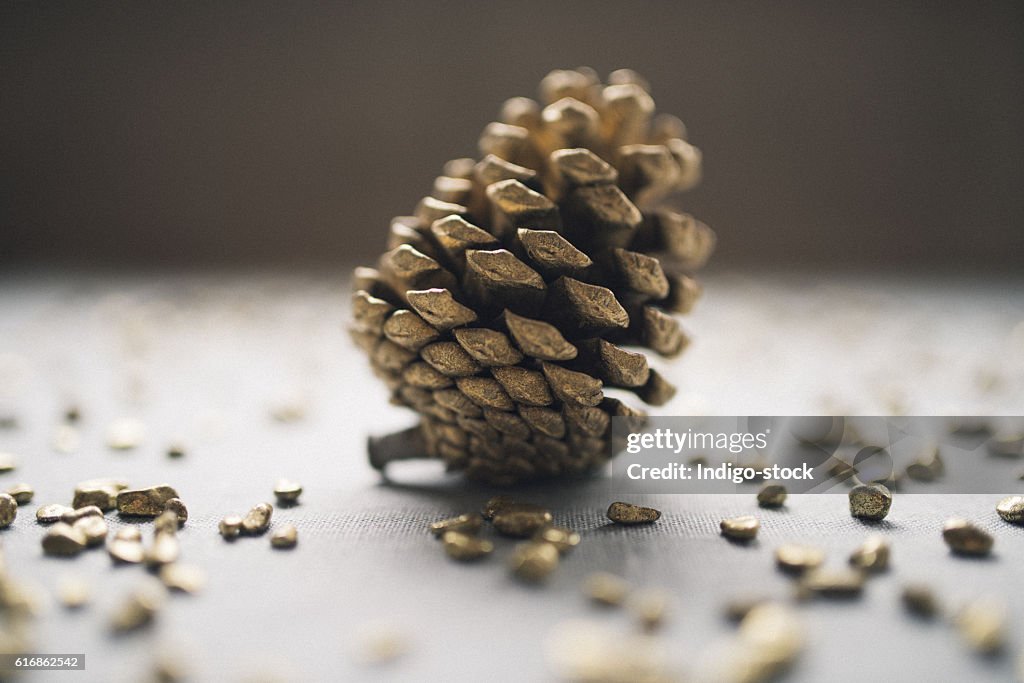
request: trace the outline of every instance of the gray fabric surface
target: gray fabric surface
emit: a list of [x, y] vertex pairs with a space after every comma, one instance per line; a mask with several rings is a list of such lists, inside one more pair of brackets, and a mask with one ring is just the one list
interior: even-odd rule
[[[19, 455], [19, 469], [0, 476], [0, 486], [24, 480], [36, 487], [36, 498], [0, 536], [9, 572], [51, 595], [60, 576], [81, 575], [95, 589], [93, 604], [72, 615], [49, 597], [33, 627], [39, 652], [85, 652], [86, 672], [29, 674], [24, 680], [145, 681], [155, 649], [167, 645], [185, 652], [197, 680], [552, 680], [543, 650], [550, 630], [567, 619], [592, 618], [627, 633], [635, 629], [626, 613], [593, 609], [581, 596], [578, 583], [592, 570], [617, 571], [639, 586], [662, 586], [672, 592], [672, 610], [663, 635], [671, 656], [685, 671], [733, 628], [721, 618], [721, 606], [731, 596], [752, 591], [789, 598], [791, 582], [773, 569], [771, 549], [788, 540], [822, 544], [837, 567], [869, 531], [883, 532], [894, 544], [893, 570], [870, 582], [862, 599], [847, 603], [818, 602], [798, 608], [810, 634], [808, 650], [785, 680], [1010, 680], [1024, 635], [1020, 581], [1024, 531], [995, 517], [996, 496], [898, 496], [889, 519], [874, 528], [849, 518], [844, 495], [799, 496], [783, 511], [758, 511], [751, 496], [652, 496], [646, 499], [666, 513], [653, 527], [626, 529], [608, 526], [602, 515], [611, 498], [603, 479], [570, 488], [545, 484], [516, 494], [553, 508], [557, 520], [580, 530], [584, 539], [544, 588], [527, 588], [511, 580], [502, 563], [513, 544], [501, 539], [495, 556], [473, 567], [452, 563], [424, 529], [428, 522], [477, 507], [493, 492], [444, 475], [433, 463], [401, 463], [386, 483], [365, 465], [365, 437], [411, 424], [410, 415], [387, 405], [384, 391], [342, 333], [347, 297], [345, 278], [316, 275], [78, 275], [6, 273], [0, 281], [0, 414], [17, 414], [19, 427], [0, 431], [0, 450]], [[680, 397], [658, 412], [741, 414], [884, 413], [895, 407], [914, 413], [1024, 414], [1024, 288], [1020, 281], [976, 283], [848, 277], [819, 282], [795, 276], [709, 276], [706, 298], [685, 325], [696, 338], [692, 349], [667, 371], [681, 386]], [[152, 629], [123, 637], [109, 636], [105, 621], [116, 601], [146, 574], [140, 567], [113, 567], [102, 549], [68, 560], [43, 557], [33, 512], [38, 504], [69, 501], [76, 481], [117, 475], [141, 486], [165, 481], [176, 486], [192, 511], [182, 538], [182, 561], [205, 568], [209, 584], [200, 596], [173, 595]], [[897, 597], [901, 584], [914, 578], [931, 582], [951, 607], [976, 596], [995, 595], [1010, 607], [1011, 647], [1005, 656], [986, 660], [971, 655], [948, 623], [922, 623], [903, 615]], [[299, 506], [275, 511], [274, 523], [295, 522], [301, 539], [294, 551], [273, 551], [265, 537], [225, 543], [214, 530], [220, 517], [267, 499], [278, 476], [297, 479], [307, 487]], [[951, 514], [973, 518], [997, 537], [992, 559], [970, 560], [949, 556], [938, 531]], [[359, 635], [375, 621], [406, 635], [409, 653], [385, 666], [358, 663]], [[139, 416], [148, 428], [144, 444], [132, 452], [112, 452], [104, 446], [104, 429], [120, 416]], [[71, 400], [82, 408], [81, 447], [72, 455], [52, 452], [50, 438], [63, 408]], [[762, 516], [762, 534], [752, 546], [732, 545], [717, 534], [721, 517], [751, 512]], [[285, 425], [269, 418], [269, 408], [297, 396], [309, 407], [305, 420]], [[163, 452], [174, 439], [187, 445], [185, 458], [170, 461]], [[1023, 486], [1012, 479], [1007, 494]]]

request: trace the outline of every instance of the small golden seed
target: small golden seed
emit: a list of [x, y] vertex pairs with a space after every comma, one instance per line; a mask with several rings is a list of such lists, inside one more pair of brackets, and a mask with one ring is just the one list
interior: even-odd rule
[[85, 606], [89, 602], [91, 595], [90, 585], [83, 579], [76, 577], [62, 577], [59, 581], [57, 587], [57, 594], [60, 601], [67, 609], [78, 609]]
[[164, 513], [169, 512], [173, 512], [177, 518], [177, 525], [179, 528], [185, 525], [188, 519], [188, 509], [182, 500], [178, 498], [171, 498], [165, 505]]
[[167, 456], [171, 458], [181, 458], [185, 456], [186, 450], [182, 444], [175, 443], [170, 445], [167, 450]]
[[13, 522], [17, 515], [18, 504], [14, 497], [6, 493], [0, 493], [0, 529], [9, 527]]
[[67, 506], [59, 504], [49, 504], [38, 507], [36, 511], [36, 519], [39, 524], [52, 524], [61, 520], [62, 515], [72, 510]]
[[145, 626], [152, 622], [166, 599], [166, 589], [158, 581], [152, 580], [137, 588], [128, 595], [113, 613], [111, 619], [111, 628], [116, 632], [125, 632], [134, 630]]
[[956, 623], [961, 635], [971, 648], [981, 654], [993, 654], [999, 651], [1004, 647], [1006, 638], [1006, 612], [1002, 604], [988, 600], [977, 600], [965, 606], [956, 618]]
[[115, 509], [118, 491], [115, 487], [106, 484], [85, 486], [81, 484], [76, 487], [72, 503], [73, 508], [80, 508], [88, 506], [95, 506], [103, 512]]
[[581, 539], [580, 535], [576, 532], [564, 527], [554, 526], [549, 526], [542, 529], [535, 534], [534, 540], [548, 542], [555, 546], [560, 553], [564, 553], [579, 545]]
[[270, 542], [273, 547], [283, 549], [292, 548], [296, 546], [298, 538], [297, 530], [295, 526], [290, 524], [285, 524], [275, 529], [270, 538]]
[[799, 574], [819, 566], [824, 562], [825, 556], [824, 552], [818, 548], [796, 544], [786, 544], [776, 548], [775, 555], [777, 566], [782, 570], [790, 573]]
[[34, 490], [28, 483], [18, 483], [8, 488], [7, 493], [12, 496], [18, 505], [25, 505], [31, 502], [34, 495]]
[[107, 433], [107, 444], [109, 448], [116, 450], [129, 450], [138, 447], [145, 438], [145, 425], [139, 420], [131, 418], [124, 418], [114, 421], [109, 427]]
[[282, 506], [297, 503], [299, 498], [303, 491], [302, 485], [297, 482], [286, 479], [279, 479], [276, 483], [273, 491], [278, 503]]
[[17, 466], [17, 459], [12, 453], [0, 452], [0, 473], [3, 473], [13, 471]]
[[488, 500], [481, 513], [483, 518], [487, 520], [492, 520], [495, 514], [505, 507], [514, 503], [513, 499], [511, 497], [504, 495], [498, 495]]
[[952, 518], [945, 523], [943, 530], [943, 538], [952, 551], [960, 555], [981, 556], [989, 554], [994, 544], [994, 538], [988, 533], [964, 519]]
[[181, 522], [177, 512], [171, 509], [167, 509], [153, 520], [154, 534], [162, 534], [160, 533], [175, 535]]
[[901, 600], [906, 610], [916, 616], [923, 618], [932, 618], [938, 612], [939, 608], [937, 600], [934, 593], [931, 588], [923, 584], [909, 584], [904, 587], [901, 594]]
[[269, 527], [273, 511], [273, 507], [268, 503], [260, 503], [253, 507], [242, 520], [241, 529], [242, 533], [253, 535], [258, 535], [264, 533]]
[[156, 517], [164, 511], [167, 501], [173, 498], [179, 498], [177, 491], [169, 485], [159, 485], [142, 489], [122, 490], [117, 494], [116, 503], [119, 514], [129, 516], [143, 516]]
[[853, 569], [838, 569], [834, 570], [815, 568], [804, 573], [798, 584], [798, 595], [809, 597], [817, 596], [839, 598], [855, 597], [861, 593], [864, 583], [864, 573]]
[[891, 548], [888, 542], [880, 536], [871, 536], [862, 543], [858, 548], [854, 550], [849, 559], [850, 564], [856, 568], [872, 572], [879, 572], [888, 569]]
[[539, 506], [527, 503], [515, 503], [503, 507], [492, 517], [492, 523], [498, 532], [507, 536], [522, 538], [528, 538], [544, 527], [551, 523], [553, 517], [549, 511]]
[[652, 523], [658, 520], [661, 516], [661, 512], [653, 508], [645, 507], [623, 502], [614, 502], [608, 507], [607, 514], [608, 519], [615, 523], [628, 525]]
[[559, 561], [559, 552], [551, 543], [531, 541], [517, 545], [511, 557], [511, 567], [514, 574], [519, 578], [525, 581], [534, 583], [542, 581], [558, 567]]
[[117, 563], [132, 564], [139, 564], [144, 560], [145, 554], [145, 550], [141, 541], [141, 536], [133, 540], [126, 537], [122, 537], [122, 532], [127, 530], [122, 529], [116, 534], [114, 539], [107, 544], [107, 550], [108, 554], [113, 561]]
[[775, 508], [783, 506], [787, 498], [787, 491], [784, 485], [777, 484], [764, 484], [757, 495], [758, 504], [762, 507], [767, 508]]
[[720, 527], [722, 535], [730, 539], [747, 541], [755, 538], [760, 527], [759, 522], [755, 516], [746, 515], [734, 518], [725, 519], [720, 522]]
[[880, 521], [888, 515], [892, 501], [892, 495], [886, 487], [880, 484], [862, 484], [852, 488], [848, 495], [851, 515], [857, 518], [873, 521]]
[[734, 622], [741, 622], [752, 610], [760, 605], [770, 602], [766, 597], [754, 595], [736, 597], [730, 600], [725, 605], [723, 611], [727, 620]]
[[141, 542], [142, 538], [141, 530], [135, 526], [131, 526], [127, 527], [123, 527], [116, 532], [114, 536], [115, 540], [134, 542]]
[[491, 541], [478, 538], [466, 533], [458, 531], [447, 531], [442, 534], [443, 547], [447, 555], [453, 559], [460, 561], [471, 561], [480, 559], [490, 554], [494, 547]]
[[224, 518], [219, 522], [218, 529], [219, 533], [226, 539], [234, 539], [239, 535], [243, 521], [241, 517], [236, 515], [232, 515]]
[[996, 510], [1000, 517], [1006, 521], [1015, 524], [1024, 524], [1024, 496], [1011, 496], [1001, 500], [997, 505]]
[[630, 600], [628, 605], [630, 609], [638, 619], [643, 630], [649, 632], [657, 630], [664, 622], [667, 611], [668, 603], [667, 595], [664, 591], [656, 589], [646, 589], [635, 594]]
[[435, 536], [439, 538], [447, 531], [456, 531], [471, 535], [476, 533], [481, 529], [483, 522], [481, 515], [477, 513], [467, 513], [456, 517], [443, 520], [430, 524], [430, 530]]
[[106, 539], [108, 530], [108, 526], [104, 518], [96, 516], [85, 516], [74, 522], [73, 527], [81, 532], [85, 540], [87, 546], [92, 547], [103, 543]]
[[82, 531], [64, 522], [58, 522], [49, 529], [42, 539], [42, 547], [45, 554], [57, 556], [69, 556], [76, 555], [83, 550], [86, 545], [86, 539]]
[[155, 568], [175, 562], [178, 558], [180, 552], [180, 548], [178, 540], [175, 535], [166, 533], [156, 533], [150, 546], [145, 549], [143, 558], [147, 566]]
[[94, 505], [88, 505], [80, 508], [66, 510], [61, 516], [61, 521], [70, 524], [74, 524], [79, 520], [86, 517], [94, 517], [103, 518], [103, 513], [100, 508]]
[[163, 565], [159, 571], [159, 578], [169, 590], [193, 594], [200, 592], [206, 584], [206, 573], [197, 566], [175, 563]]
[[605, 572], [596, 572], [587, 576], [583, 584], [583, 589], [588, 598], [596, 603], [607, 606], [618, 606], [622, 604], [628, 594], [630, 587], [627, 581], [619, 576]]

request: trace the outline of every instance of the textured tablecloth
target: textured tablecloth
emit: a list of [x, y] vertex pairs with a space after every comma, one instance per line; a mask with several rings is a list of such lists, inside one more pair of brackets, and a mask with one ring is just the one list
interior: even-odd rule
[[[513, 544], [500, 539], [495, 556], [473, 566], [451, 562], [425, 528], [430, 521], [478, 507], [493, 492], [444, 475], [434, 463], [398, 463], [388, 483], [366, 465], [365, 438], [413, 423], [410, 414], [386, 404], [386, 393], [342, 331], [349, 297], [344, 274], [77, 274], [9, 271], [0, 275], [0, 415], [15, 416], [19, 426], [0, 430], [0, 450], [17, 454], [20, 468], [0, 476], [0, 486], [27, 480], [37, 497], [0, 536], [8, 571], [47, 595], [32, 626], [38, 652], [86, 654], [86, 671], [30, 674], [24, 680], [136, 681], [151, 675], [154, 653], [167, 648], [183, 652], [196, 680], [292, 680], [515, 681], [553, 680], [544, 652], [550, 631], [568, 619], [594, 619], [625, 634], [636, 630], [627, 612], [592, 608], [580, 593], [580, 580], [595, 569], [618, 572], [637, 585], [669, 589], [672, 609], [662, 634], [672, 660], [685, 672], [732, 630], [720, 608], [732, 596], [752, 592], [790, 599], [791, 581], [774, 570], [771, 550], [786, 540], [822, 544], [836, 567], [871, 530], [888, 535], [894, 546], [892, 571], [870, 581], [862, 598], [848, 602], [820, 601], [798, 607], [811, 639], [786, 681], [937, 680], [1009, 681], [1024, 639], [1023, 529], [1000, 522], [993, 509], [998, 496], [898, 495], [888, 520], [873, 528], [849, 517], [844, 495], [794, 496], [783, 511], [760, 511], [750, 495], [650, 496], [664, 514], [657, 524], [642, 528], [609, 527], [602, 515], [612, 496], [601, 478], [570, 489], [546, 484], [516, 495], [552, 507], [557, 521], [579, 529], [584, 539], [543, 588], [512, 581], [503, 563]], [[709, 275], [704, 302], [683, 324], [696, 340], [683, 359], [665, 368], [681, 393], [661, 414], [1024, 414], [1024, 284], [1021, 280]], [[76, 481], [105, 476], [125, 477], [135, 485], [171, 482], [189, 505], [191, 517], [181, 533], [182, 561], [204, 568], [209, 581], [201, 595], [173, 595], [152, 628], [116, 638], [107, 627], [110, 610], [147, 573], [142, 567], [113, 567], [102, 548], [69, 560], [42, 556], [34, 509], [45, 502], [69, 502]], [[914, 621], [899, 608], [899, 587], [915, 578], [931, 582], [949, 607], [975, 597], [994, 594], [1010, 608], [1010, 649], [999, 658], [972, 656], [949, 623]], [[274, 523], [292, 522], [299, 528], [300, 544], [292, 551], [274, 551], [265, 537], [226, 542], [215, 533], [218, 519], [268, 500], [277, 477], [295, 478], [306, 486], [299, 507], [275, 510]], [[995, 554], [985, 561], [952, 557], [940, 539], [941, 523], [952, 514], [971, 518], [996, 536]], [[409, 651], [388, 664], [362, 664], [360, 638], [373, 625], [401, 635]], [[762, 517], [761, 536], [749, 547], [729, 543], [718, 535], [721, 517], [752, 512]], [[139, 417], [147, 428], [143, 445], [118, 453], [105, 447], [105, 430], [118, 417]], [[93, 586], [93, 602], [79, 612], [67, 612], [51, 595], [61, 576], [81, 576]], [[66, 405], [81, 408], [80, 447], [71, 454], [54, 452], [50, 442]], [[281, 406], [305, 406], [304, 420], [276, 422], [269, 413]], [[185, 457], [171, 460], [164, 451], [177, 440], [186, 446]], [[1005, 493], [1020, 492], [1023, 483], [1010, 479]]]

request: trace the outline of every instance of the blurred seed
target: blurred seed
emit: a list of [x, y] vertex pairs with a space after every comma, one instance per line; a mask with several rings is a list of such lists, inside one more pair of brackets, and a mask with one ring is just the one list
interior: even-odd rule
[[178, 683], [188, 679], [191, 667], [186, 663], [189, 659], [187, 652], [167, 648], [163, 645], [154, 657], [154, 677], [158, 683]]
[[798, 593], [803, 596], [817, 596], [839, 598], [855, 597], [861, 593], [864, 583], [864, 576], [862, 572], [852, 569], [828, 569], [816, 568], [804, 573], [798, 585]]
[[304, 419], [307, 413], [307, 408], [303, 399], [293, 397], [279, 402], [270, 409], [270, 415], [275, 421], [286, 424], [298, 422]]
[[923, 584], [909, 584], [903, 587], [901, 595], [901, 600], [904, 606], [911, 614], [923, 618], [932, 618], [938, 611], [938, 605], [937, 600], [931, 588]]
[[85, 580], [78, 577], [69, 577], [65, 576], [58, 581], [57, 588], [57, 596], [61, 603], [68, 609], [78, 609], [85, 606], [89, 601], [91, 597], [91, 590], [89, 585]]
[[49, 504], [38, 507], [36, 511], [36, 519], [39, 524], [51, 524], [60, 521], [63, 514], [72, 510], [67, 506], [59, 504]]
[[661, 512], [653, 508], [645, 507], [623, 502], [614, 502], [608, 507], [607, 514], [608, 519], [615, 523], [628, 525], [652, 523], [658, 520], [661, 516]]
[[1024, 435], [1017, 433], [1003, 433], [993, 436], [988, 443], [988, 449], [991, 454], [995, 456], [1011, 458], [1018, 458], [1024, 455]]
[[57, 556], [73, 556], [82, 551], [86, 545], [86, 539], [82, 531], [64, 522], [58, 522], [49, 529], [42, 539], [42, 547], [45, 554]]
[[119, 514], [133, 516], [144, 516], [155, 517], [163, 512], [168, 501], [173, 498], [179, 498], [177, 491], [171, 486], [165, 484], [149, 487], [144, 489], [122, 490], [117, 494], [116, 503]]
[[359, 663], [366, 665], [380, 665], [395, 660], [406, 654], [410, 647], [409, 639], [405, 633], [395, 625], [387, 622], [363, 625], [357, 635], [357, 649], [355, 656]]
[[605, 572], [595, 572], [586, 577], [583, 584], [583, 590], [589, 599], [599, 604], [607, 606], [618, 606], [623, 603], [629, 591], [630, 587], [627, 581], [617, 575]]
[[551, 512], [539, 506], [527, 503], [513, 503], [501, 507], [493, 516], [492, 523], [497, 531], [503, 535], [522, 538], [528, 538], [544, 527], [551, 523], [552, 517]]
[[943, 530], [943, 538], [952, 551], [960, 555], [981, 556], [989, 554], [994, 544], [994, 538], [986, 532], [968, 521], [957, 518], [950, 518], [945, 524]]
[[108, 428], [107, 435], [107, 444], [109, 448], [116, 450], [129, 450], [138, 447], [145, 438], [145, 426], [140, 420], [132, 418], [122, 418], [114, 421]]
[[94, 517], [103, 518], [103, 511], [98, 507], [94, 505], [88, 505], [80, 508], [66, 510], [61, 516], [61, 521], [70, 524], [75, 524], [77, 521], [86, 517]]
[[141, 542], [142, 538], [141, 530], [135, 526], [130, 526], [128, 527], [123, 527], [116, 532], [114, 536], [115, 540], [120, 540], [134, 542]]
[[302, 485], [297, 482], [286, 479], [279, 479], [276, 483], [274, 489], [274, 494], [279, 505], [296, 504], [303, 491]]
[[796, 544], [785, 544], [776, 548], [775, 555], [777, 566], [782, 570], [790, 573], [799, 574], [818, 567], [824, 562], [825, 556], [823, 551], [815, 547]]
[[458, 561], [470, 561], [479, 559], [491, 553], [494, 547], [492, 542], [478, 538], [466, 533], [457, 531], [445, 531], [442, 535], [444, 549], [448, 556]]
[[270, 538], [271, 545], [275, 548], [293, 548], [297, 543], [298, 536], [296, 526], [289, 524], [284, 524], [274, 530]]
[[149, 547], [145, 549], [143, 558], [148, 567], [158, 567], [173, 563], [178, 559], [180, 552], [180, 546], [176, 536], [168, 533], [157, 533]]
[[750, 540], [755, 538], [760, 527], [759, 522], [755, 516], [746, 515], [734, 518], [725, 519], [720, 522], [721, 533], [728, 538], [736, 540]]
[[108, 531], [108, 526], [106, 522], [102, 517], [92, 516], [85, 516], [73, 523], [73, 528], [81, 532], [85, 540], [86, 545], [90, 547], [101, 544], [105, 541]]
[[206, 574], [202, 569], [196, 566], [176, 563], [166, 564], [159, 569], [159, 577], [163, 584], [170, 590], [193, 594], [200, 592], [206, 584]]
[[771, 680], [787, 668], [805, 647], [804, 629], [791, 609], [775, 602], [767, 602], [751, 609], [741, 622], [738, 630], [739, 646], [734, 657], [722, 662], [727, 668], [727, 673], [722, 680], [752, 683]]
[[565, 553], [578, 545], [581, 539], [580, 535], [576, 532], [564, 527], [554, 526], [549, 526], [542, 529], [535, 534], [534, 540], [550, 543], [555, 546], [560, 553]]
[[223, 518], [219, 523], [218, 528], [220, 535], [227, 539], [232, 539], [237, 537], [241, 530], [243, 520], [240, 516], [232, 515]]
[[17, 468], [17, 459], [12, 453], [0, 452], [0, 473], [4, 473], [12, 471]]
[[880, 484], [862, 484], [852, 488], [848, 495], [851, 515], [857, 518], [874, 521], [880, 521], [888, 515], [892, 501], [892, 495], [886, 487]]
[[242, 520], [241, 529], [242, 533], [256, 535], [264, 533], [269, 527], [273, 511], [273, 507], [268, 503], [260, 503], [252, 508]]
[[1006, 639], [1006, 612], [1002, 604], [993, 600], [979, 599], [965, 606], [957, 616], [956, 621], [960, 634], [971, 648], [981, 654], [993, 654], [999, 651], [1004, 647]]
[[482, 517], [487, 520], [492, 520], [495, 514], [502, 508], [514, 503], [513, 499], [509, 496], [503, 495], [499, 495], [493, 497], [486, 502], [481, 513]]
[[115, 508], [119, 489], [107, 484], [95, 484], [88, 482], [76, 486], [72, 503], [72, 507], [77, 509], [88, 506], [95, 506], [105, 512]]
[[755, 608], [762, 604], [766, 604], [770, 601], [764, 596], [751, 595], [738, 597], [729, 600], [724, 607], [724, 615], [729, 621], [736, 622], [740, 622]]
[[12, 496], [18, 505], [24, 505], [30, 503], [34, 495], [34, 490], [28, 483], [18, 483], [8, 488], [7, 493]]
[[182, 522], [177, 512], [169, 508], [155, 518], [153, 522], [154, 530], [154, 534], [166, 534], [175, 535]]
[[559, 552], [551, 543], [531, 541], [517, 545], [511, 557], [511, 567], [514, 574], [520, 579], [530, 582], [539, 582], [543, 580], [557, 568], [559, 563]]
[[6, 493], [0, 493], [0, 529], [9, 527], [13, 522], [17, 515], [18, 504], [14, 497]]
[[107, 550], [108, 554], [112, 560], [118, 563], [131, 564], [139, 564], [144, 560], [145, 550], [141, 540], [141, 536], [132, 539], [121, 533], [126, 531], [126, 528], [118, 531], [114, 538], [107, 545]]
[[111, 628], [116, 632], [125, 632], [134, 630], [145, 626], [152, 622], [166, 599], [166, 590], [159, 582], [151, 581], [135, 589], [128, 595], [114, 612], [111, 618]]
[[165, 513], [169, 511], [175, 513], [177, 517], [178, 528], [184, 526], [188, 519], [188, 509], [182, 500], [178, 498], [171, 498], [165, 505]]
[[944, 474], [944, 464], [942, 460], [937, 446], [932, 445], [914, 462], [907, 466], [905, 471], [908, 478], [916, 481], [925, 482], [930, 482], [935, 480]]
[[1001, 500], [997, 505], [996, 510], [1000, 517], [1005, 521], [1016, 524], [1024, 524], [1024, 496], [1011, 496]]
[[785, 486], [778, 484], [764, 484], [761, 488], [757, 495], [758, 504], [762, 507], [769, 508], [777, 508], [783, 506], [787, 497], [787, 491]]
[[872, 572], [879, 572], [888, 569], [890, 554], [890, 545], [885, 539], [879, 536], [870, 536], [850, 555], [849, 562], [853, 567]]
[[59, 453], [68, 454], [75, 452], [79, 448], [81, 440], [79, 430], [75, 427], [69, 424], [61, 424], [56, 427], [52, 436], [51, 445], [53, 449]]
[[633, 595], [629, 601], [628, 606], [639, 621], [643, 631], [650, 632], [657, 630], [663, 623], [667, 612], [668, 600], [667, 595], [664, 591], [657, 589], [646, 589]]
[[184, 457], [186, 452], [184, 447], [182, 444], [174, 443], [169, 446], [166, 453], [168, 457], [177, 459], [178, 458]]
[[455, 531], [471, 535], [479, 531], [484, 521], [479, 513], [467, 513], [456, 517], [439, 521], [431, 524], [430, 529], [431, 533], [440, 538], [446, 531]]

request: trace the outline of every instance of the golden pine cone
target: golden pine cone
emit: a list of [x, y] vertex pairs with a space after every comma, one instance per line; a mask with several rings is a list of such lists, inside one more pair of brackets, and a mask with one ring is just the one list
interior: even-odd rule
[[[611, 455], [611, 416], [643, 418], [644, 413], [602, 393], [605, 386], [628, 389], [650, 405], [663, 405], [676, 389], [648, 364], [645, 355], [622, 347], [644, 346], [664, 357], [677, 356], [689, 342], [672, 313], [687, 313], [702, 291], [692, 274], [704, 265], [714, 248], [715, 233], [691, 216], [657, 206], [669, 193], [694, 187], [701, 173], [701, 152], [685, 140], [686, 130], [679, 118], [654, 114], [654, 104], [641, 77], [629, 70], [615, 71], [604, 86], [590, 68], [550, 72], [539, 86], [545, 107], [528, 98], [512, 98], [502, 106], [501, 121], [487, 125], [479, 141], [482, 160], [450, 160], [412, 216], [393, 218], [386, 251], [375, 268], [357, 268], [354, 279], [352, 336], [392, 392], [392, 402], [415, 409], [422, 417], [420, 425], [402, 436], [421, 456], [442, 458], [449, 468], [490, 484], [507, 485], [530, 479], [584, 473], [604, 465]], [[387, 439], [370, 442], [371, 462], [380, 467], [389, 459]]]

